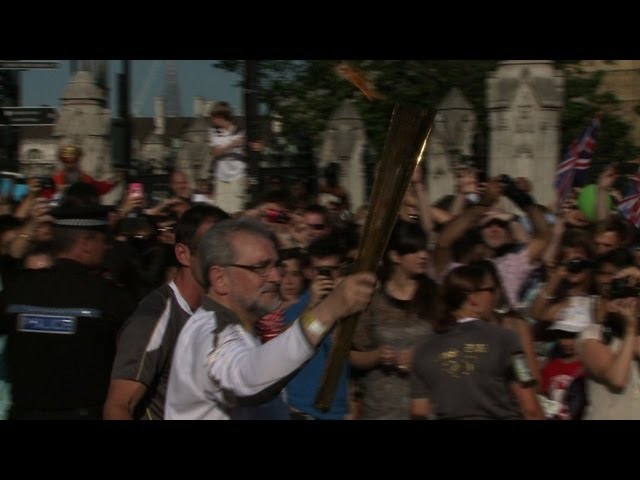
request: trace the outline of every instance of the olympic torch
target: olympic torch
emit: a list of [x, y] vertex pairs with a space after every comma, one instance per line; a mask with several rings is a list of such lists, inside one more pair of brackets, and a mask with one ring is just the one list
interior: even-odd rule
[[[355, 272], [370, 271], [375, 273], [382, 258], [397, 217], [400, 206], [409, 186], [412, 175], [425, 150], [434, 118], [434, 112], [420, 111], [396, 105], [392, 117], [381, 160], [378, 166], [370, 201], [368, 214], [359, 246], [359, 251], [355, 266]], [[352, 338], [357, 324], [357, 315], [342, 320], [338, 325], [335, 334], [332, 348], [314, 406], [320, 410], [327, 411], [332, 403], [343, 366], [351, 347]]]

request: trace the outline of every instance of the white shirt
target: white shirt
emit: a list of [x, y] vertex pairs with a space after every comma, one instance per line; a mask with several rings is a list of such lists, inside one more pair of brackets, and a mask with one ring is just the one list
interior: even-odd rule
[[276, 338], [265, 344], [247, 332], [238, 324], [230, 324], [216, 337], [214, 331], [217, 325], [216, 313], [200, 307], [182, 329], [176, 344], [168, 385], [164, 419], [196, 420], [203, 419], [216, 419], [225, 420], [230, 418], [229, 411], [233, 397], [246, 397], [257, 394], [298, 368], [314, 354], [315, 350], [309, 343], [303, 333], [299, 321]]
[[[220, 181], [230, 182], [236, 180], [245, 176], [246, 164], [241, 158], [245, 158], [244, 147], [238, 146], [229, 150], [221, 157], [217, 159], [216, 166], [215, 177]], [[230, 130], [214, 129], [210, 129], [210, 141], [209, 145], [212, 147], [225, 147], [239, 138], [244, 138], [244, 133], [238, 130], [236, 126]]]

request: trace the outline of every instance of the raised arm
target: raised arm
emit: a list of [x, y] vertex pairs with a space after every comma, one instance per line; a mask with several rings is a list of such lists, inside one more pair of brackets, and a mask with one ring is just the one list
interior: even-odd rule
[[637, 306], [637, 298], [617, 299], [609, 303], [609, 311], [621, 315], [624, 320], [624, 327], [621, 346], [618, 352], [613, 352], [610, 347], [598, 339], [590, 338], [580, 340], [579, 356], [587, 369], [594, 377], [616, 391], [621, 391], [626, 387], [635, 354], [638, 333]]
[[545, 218], [542, 210], [539, 205], [530, 205], [524, 209], [533, 227], [533, 236], [529, 242], [527, 249], [529, 260], [531, 263], [541, 258], [543, 253], [551, 241], [551, 230]]

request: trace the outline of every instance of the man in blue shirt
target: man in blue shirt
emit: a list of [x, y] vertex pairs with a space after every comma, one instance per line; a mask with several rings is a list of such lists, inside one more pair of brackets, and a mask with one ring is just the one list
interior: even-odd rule
[[[349, 367], [346, 363], [340, 378], [334, 401], [329, 410], [325, 412], [315, 409], [313, 405], [332, 346], [333, 333], [329, 333], [323, 340], [314, 356], [303, 366], [287, 385], [286, 389], [287, 401], [291, 411], [292, 419], [309, 420], [313, 419], [324, 420], [339, 420], [344, 419], [348, 412], [348, 381]], [[332, 235], [317, 239], [309, 246], [308, 253], [309, 257], [308, 265], [305, 269], [305, 275], [311, 282], [309, 289], [303, 293], [298, 301], [292, 305], [285, 311], [284, 320], [285, 325], [289, 325], [307, 309], [313, 308], [318, 303], [333, 289], [339, 276], [344, 256], [338, 239]]]

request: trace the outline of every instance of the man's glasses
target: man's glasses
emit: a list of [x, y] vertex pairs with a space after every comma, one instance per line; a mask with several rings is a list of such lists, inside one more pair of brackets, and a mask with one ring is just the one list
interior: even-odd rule
[[283, 275], [286, 269], [283, 265], [275, 263], [270, 261], [266, 261], [261, 263], [257, 265], [250, 265], [234, 264], [220, 265], [223, 267], [232, 267], [244, 269], [264, 277], [267, 277], [270, 272], [274, 268], [278, 270], [279, 275]]

